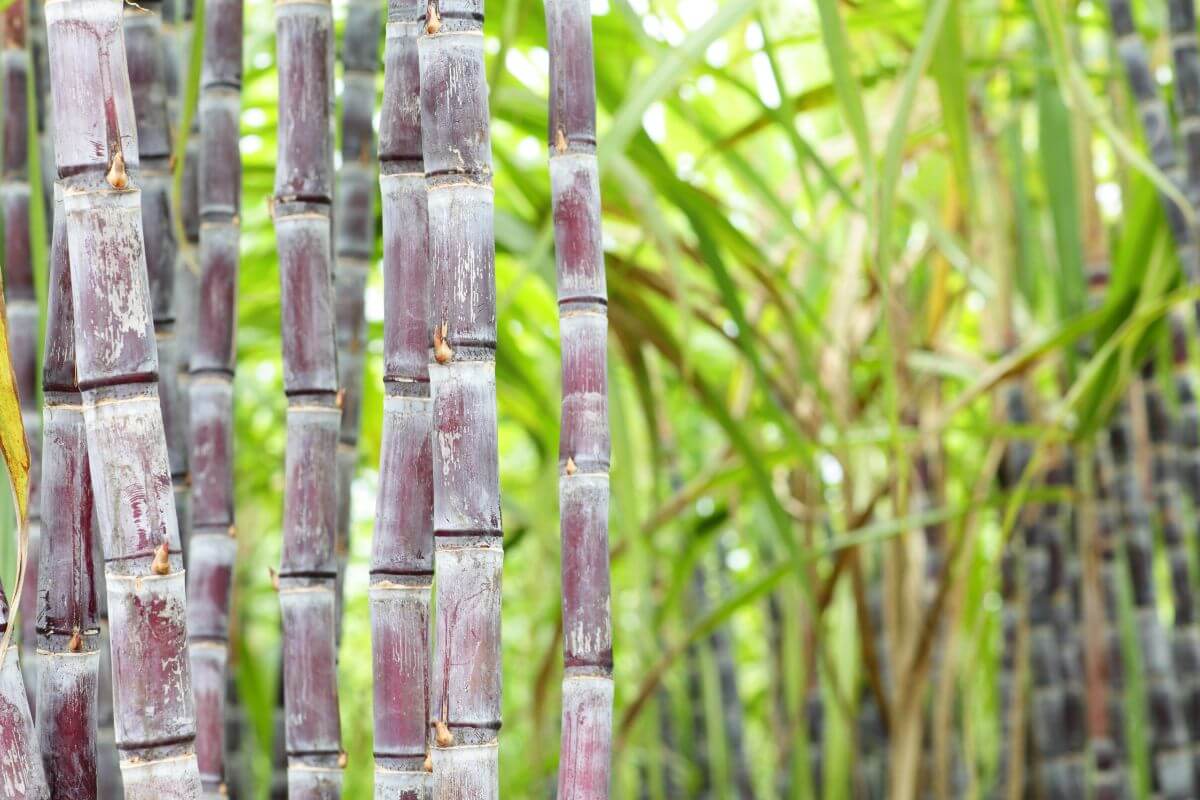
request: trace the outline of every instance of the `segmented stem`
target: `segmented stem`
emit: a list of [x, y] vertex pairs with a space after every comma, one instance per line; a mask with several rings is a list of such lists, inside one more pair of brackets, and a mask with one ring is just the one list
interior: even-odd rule
[[274, 216], [282, 288], [284, 384], [288, 399], [284, 526], [279, 590], [283, 622], [283, 651], [289, 796], [294, 800], [341, 797], [342, 757], [336, 669], [336, 603], [337, 447], [341, 422], [331, 268], [333, 252], [331, 217], [333, 194], [332, 125], [334, 43], [332, 14], [329, 0], [280, 0], [276, 4], [279, 90], [278, 155], [275, 179]]
[[432, 403], [429, 382], [430, 302], [432, 279], [428, 258], [427, 194], [422, 151], [418, 37], [425, 6], [412, 0], [395, 0], [389, 4], [385, 53], [385, 83], [379, 147], [383, 216], [384, 276], [384, 406], [380, 477], [372, 551], [370, 599], [375, 679], [375, 795], [378, 800], [426, 800], [433, 782], [424, 765], [429, 754], [430, 644], [429, 640], [431, 584], [434, 564]]

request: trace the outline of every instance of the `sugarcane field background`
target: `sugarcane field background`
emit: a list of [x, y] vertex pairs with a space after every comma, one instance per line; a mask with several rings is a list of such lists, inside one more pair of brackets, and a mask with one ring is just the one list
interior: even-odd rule
[[866, 798], [1200, 798], [1200, 42], [1194, 0], [123, 0], [0, 0], [0, 227], [3, 231], [0, 452], [13, 491], [0, 493], [0, 799], [376, 798], [380, 800]]

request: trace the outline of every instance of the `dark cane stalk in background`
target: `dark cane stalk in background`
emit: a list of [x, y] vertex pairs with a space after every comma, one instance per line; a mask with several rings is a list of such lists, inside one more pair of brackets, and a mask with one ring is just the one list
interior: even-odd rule
[[288, 400], [284, 524], [279, 589], [282, 615], [283, 661], [289, 796], [294, 800], [341, 797], [343, 767], [336, 671], [336, 602], [337, 448], [340, 426], [334, 304], [331, 277], [333, 249], [331, 222], [333, 183], [331, 114], [333, 93], [333, 21], [329, 1], [306, 0], [276, 4], [276, 23], [279, 90], [278, 157], [275, 176], [274, 216], [281, 283], [284, 384]]
[[112, 653], [115, 727], [126, 800], [199, 797], [200, 785], [194, 749], [195, 717], [190, 670], [186, 653], [186, 604], [178, 528], [157, 381], [157, 359], [141, 217], [141, 194], [134, 184], [139, 158], [132, 94], [126, 65], [121, 0], [53, 0], [45, 5], [54, 108], [56, 165], [63, 186], [71, 275], [78, 380], [82, 395], [91, 476], [104, 555]]
[[375, 103], [381, 16], [377, 0], [354, 0], [348, 6], [341, 55], [343, 65], [341, 105], [341, 165], [337, 173], [334, 288], [335, 292], [339, 382], [342, 392], [342, 417], [338, 453], [339, 494], [336, 549], [338, 560], [338, 641], [341, 635], [344, 575], [350, 548], [352, 482], [358, 458], [364, 360], [367, 332], [364, 310], [365, 291], [374, 256], [376, 195], [378, 191], [373, 121]]
[[198, 165], [200, 281], [190, 367], [190, 415], [192, 494], [189, 557], [189, 636], [197, 709], [197, 753], [206, 796], [219, 797], [225, 781], [225, 705], [231, 599], [237, 550], [234, 521], [233, 474], [233, 381], [236, 357], [236, 318], [240, 228], [241, 164], [238, 146], [242, 72], [242, 0], [210, 0], [206, 8], [199, 108], [200, 156]]
[[562, 739], [557, 796], [575, 799], [608, 797], [610, 787], [613, 694], [608, 531], [610, 448], [607, 379], [607, 293], [602, 241], [599, 178], [596, 153], [595, 91], [590, 4], [585, 0], [547, 0], [545, 5], [550, 59], [550, 169], [554, 216], [562, 363], [562, 403], [559, 488], [562, 549], [564, 671], [562, 705]]
[[395, 0], [389, 4], [385, 53], [384, 94], [379, 147], [383, 220], [384, 274], [384, 407], [379, 486], [372, 551], [370, 599], [375, 685], [375, 781], [378, 800], [427, 800], [432, 782], [427, 770], [430, 709], [430, 598], [434, 563], [432, 421], [428, 365], [431, 277], [427, 256], [427, 194], [421, 147], [420, 79], [417, 41], [425, 8], [421, 2]]
[[482, 32], [484, 0], [439, 0], [428, 5], [419, 44], [422, 142], [428, 189], [428, 258], [433, 280], [431, 308], [433, 359], [429, 366], [433, 412], [433, 470], [436, 591], [436, 624], [431, 715], [435, 732], [433, 758], [435, 800], [495, 800], [499, 795], [498, 747], [501, 709], [501, 580], [503, 552], [499, 486], [496, 380], [496, 310], [494, 216], [489, 108]]

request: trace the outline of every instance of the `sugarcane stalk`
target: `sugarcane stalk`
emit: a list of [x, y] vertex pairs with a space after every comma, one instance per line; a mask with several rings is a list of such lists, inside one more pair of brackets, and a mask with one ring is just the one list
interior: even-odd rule
[[1129, 401], [1124, 400], [1110, 430], [1110, 445], [1113, 457], [1113, 492], [1117, 501], [1120, 527], [1125, 533], [1124, 546], [1130, 571], [1140, 651], [1143, 659], [1147, 688], [1147, 704], [1153, 756], [1154, 785], [1164, 798], [1189, 797], [1193, 795], [1192, 764], [1186, 748], [1187, 736], [1172, 670], [1170, 645], [1157, 617], [1156, 594], [1153, 577], [1153, 546], [1149, 513], [1143, 500], [1134, 463], [1132, 426], [1130, 420]]
[[558, 280], [563, 391], [559, 456], [564, 638], [563, 717], [558, 793], [562, 798], [606, 798], [610, 791], [613, 686], [608, 537], [610, 440], [607, 401], [607, 294], [602, 242], [598, 166], [596, 157], [595, 86], [590, 4], [584, 0], [546, 0], [545, 7], [550, 63], [550, 105], [549, 150]]
[[433, 422], [428, 359], [432, 278], [428, 259], [427, 193], [422, 148], [418, 38], [424, 7], [418, 2], [399, 0], [389, 3], [384, 60], [384, 93], [379, 145], [384, 257], [384, 413], [376, 523], [372, 544], [370, 600], [375, 682], [375, 753], [376, 797], [380, 800], [426, 800], [433, 784], [425, 763], [429, 755], [430, 683], [430, 604], [434, 559], [433, 516]]
[[496, 321], [492, 183], [488, 101], [482, 32], [483, 0], [437, 0], [428, 5], [419, 42], [422, 147], [428, 190], [428, 259], [433, 278], [430, 332], [434, 356], [429, 366], [433, 412], [433, 469], [436, 590], [436, 642], [433, 671], [434, 797], [438, 800], [486, 800], [499, 797], [498, 751], [501, 699], [500, 610], [503, 545], [499, 496], [495, 363]]
[[27, 35], [27, 16], [25, 0], [16, 0], [3, 11], [3, 49], [0, 53], [0, 68], [4, 97], [2, 158], [0, 162], [0, 209], [3, 215], [4, 249], [3, 272], [11, 357], [31, 459], [30, 488], [30, 512], [28, 524], [29, 561], [20, 599], [22, 667], [30, 694], [31, 711], [36, 711], [34, 692], [37, 686], [36, 621], [38, 572], [41, 535], [39, 492], [41, 410], [38, 398], [37, 362], [39, 334], [39, 314], [34, 284], [30, 227], [30, 204], [31, 190], [28, 173], [28, 152], [27, 83], [31, 66]]
[[347, 10], [342, 49], [341, 165], [337, 177], [335, 221], [335, 254], [334, 289], [335, 293], [339, 381], [342, 391], [342, 417], [338, 451], [339, 485], [337, 539], [338, 571], [338, 633], [340, 642], [344, 575], [350, 549], [351, 516], [351, 488], [358, 457], [364, 355], [367, 333], [364, 311], [365, 290], [374, 257], [376, 195], [378, 191], [373, 121], [381, 19], [376, 0], [352, 0]]
[[340, 797], [343, 765], [336, 679], [336, 580], [337, 446], [340, 424], [334, 302], [331, 279], [333, 247], [330, 218], [333, 195], [332, 167], [333, 27], [329, 0], [304, 0], [277, 3], [276, 10], [280, 111], [274, 205], [274, 218], [282, 284], [284, 385], [288, 400], [284, 525], [279, 591], [282, 611], [284, 683], [289, 796], [294, 799]]
[[199, 797], [200, 785], [194, 746], [195, 718], [190, 669], [186, 656], [186, 606], [179, 536], [157, 380], [158, 367], [141, 216], [141, 194], [134, 183], [141, 165], [122, 25], [122, 3], [118, 0], [52, 0], [45, 5], [54, 108], [56, 165], [62, 184], [71, 269], [77, 376], [82, 396], [91, 478], [104, 554], [112, 653], [115, 730], [126, 799]]
[[239, 257], [241, 164], [238, 146], [242, 71], [243, 5], [241, 0], [209, 0], [206, 10], [199, 108], [200, 147], [197, 177], [198, 190], [200, 278], [190, 364], [191, 538], [189, 549], [189, 647], [197, 706], [197, 751], [205, 796], [218, 797], [225, 791], [225, 711], [231, 601], [236, 555], [233, 485], [233, 381], [236, 357], [236, 294]]
[[53, 798], [97, 798], [97, 697], [101, 646], [99, 604], [95, 573], [94, 503], [82, 403], [76, 375], [70, 265], [61, 199], [57, 202], [52, 246], [42, 384], [44, 401], [43, 494], [45, 536], [39, 573], [38, 648], [42, 668], [39, 672], [37, 727], [47, 781]]
[[[1153, 370], [1145, 369], [1142, 385], [1147, 413], [1147, 425], [1151, 456], [1152, 481], [1166, 553], [1174, 613], [1174, 624], [1170, 634], [1173, 670], [1178, 682], [1182, 716], [1186, 728], [1188, 749], [1193, 763], [1193, 786], [1200, 782], [1200, 652], [1200, 630], [1197, 626], [1196, 607], [1187, 545], [1184, 534], [1184, 519], [1175, 434], [1178, 423], [1171, 420], [1161, 389], [1153, 378]], [[1183, 320], [1172, 317], [1172, 357], [1175, 378], [1187, 377], [1190, 370]], [[1191, 387], [1183, 386], [1185, 392]]]
[[[49, 800], [50, 797], [39, 752], [37, 736], [29, 708], [25, 685], [22, 677], [16, 648], [8, 646], [0, 656], [0, 795], [11, 800]], [[9, 604], [0, 584], [0, 637], [7, 633], [11, 618]]]

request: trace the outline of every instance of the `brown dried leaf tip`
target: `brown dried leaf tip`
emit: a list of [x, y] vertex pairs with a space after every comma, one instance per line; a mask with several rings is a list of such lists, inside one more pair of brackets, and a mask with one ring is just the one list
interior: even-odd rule
[[164, 576], [170, 573], [169, 552], [165, 539], [156, 550], [151, 567], [152, 572], [157, 575]]
[[129, 182], [127, 173], [125, 169], [125, 162], [122, 154], [118, 151], [113, 157], [109, 170], [106, 176], [106, 180], [113, 188], [118, 190], [126, 188]]
[[340, 410], [344, 409], [345, 400], [346, 394], [346, 388], [342, 388], [338, 390], [336, 397], [336, 407]]
[[572, 457], [568, 457], [565, 467], [565, 473], [568, 477], [576, 474], [578, 470], [576, 465]]
[[280, 580], [278, 574], [274, 568], [268, 567], [268, 572], [270, 577], [270, 581], [273, 589], [278, 592], [280, 588]]
[[82, 645], [82, 640], [80, 628], [77, 626], [73, 628], [71, 639], [69, 640], [68, 647], [69, 652], [75, 653], [80, 652]]
[[438, 33], [441, 27], [441, 20], [436, 7], [432, 2], [428, 6], [426, 33], [432, 35]]
[[345, 769], [348, 763], [348, 755], [344, 750], [339, 753], [337, 764], [340, 769]]
[[446, 337], [448, 330], [448, 325], [444, 323], [434, 329], [434, 353], [435, 359], [438, 363], [443, 365], [448, 363], [452, 360], [454, 353], [446, 341]]
[[558, 127], [555, 134], [555, 149], [557, 153], [562, 154], [566, 152], [568, 148], [568, 144], [567, 139], [562, 129]]
[[441, 720], [435, 720], [435, 726], [436, 730], [435, 741], [438, 747], [446, 748], [454, 745], [454, 737], [445, 722]]
[[427, 752], [423, 765], [424, 772], [431, 773], [433, 770], [432, 756], [431, 753]]

